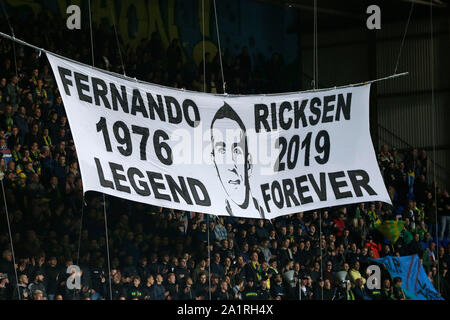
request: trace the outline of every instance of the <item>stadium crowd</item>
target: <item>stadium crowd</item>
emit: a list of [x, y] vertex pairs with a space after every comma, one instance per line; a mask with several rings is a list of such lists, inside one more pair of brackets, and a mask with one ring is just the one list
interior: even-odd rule
[[[450, 225], [449, 193], [438, 186], [435, 198], [433, 181], [428, 175], [429, 160], [424, 150], [399, 151], [384, 145], [378, 153], [378, 161], [394, 206], [379, 202], [335, 207], [281, 217], [271, 221], [212, 216], [151, 206], [93, 193], [82, 196], [82, 183], [74, 144], [63, 103], [46, 56], [22, 46], [13, 47], [11, 42], [0, 38], [0, 174], [3, 181], [16, 263], [14, 267], [7, 221], [3, 206], [0, 227], [0, 299], [67, 300], [87, 300], [110, 299], [110, 280], [113, 299], [164, 300], [187, 299], [250, 300], [254, 299], [395, 300], [407, 299], [398, 278], [393, 279], [383, 270], [382, 290], [369, 290], [366, 284], [368, 275], [365, 269], [372, 263], [369, 258], [418, 254], [430, 280], [445, 298], [449, 299], [449, 279], [450, 245], [448, 241]], [[150, 82], [199, 91], [203, 91], [203, 62], [196, 66], [185, 58], [179, 41], [175, 40], [165, 49], [156, 32], [149, 41], [142, 42], [136, 50], [126, 47], [124, 57], [126, 74]], [[269, 61], [253, 63], [244, 47], [240, 56], [224, 55], [224, 69], [229, 93], [263, 93], [290, 90], [281, 80], [282, 58], [275, 53]], [[50, 28], [50, 21], [43, 12], [33, 23], [49, 31], [44, 37], [37, 28], [17, 27], [16, 34], [45, 48], [88, 64], [92, 62], [88, 44], [79, 50], [76, 44], [86, 42], [86, 35]], [[114, 35], [95, 27], [97, 66], [123, 73]], [[391, 245], [375, 227], [380, 220], [405, 220], [405, 227], [396, 243]], [[206, 62], [207, 92], [220, 92], [221, 84], [217, 55]], [[70, 287], [72, 276], [66, 269], [73, 264], [81, 268], [74, 273], [80, 276], [81, 289]], [[109, 233], [110, 275], [106, 247], [104, 201], [108, 219]], [[339, 271], [347, 271], [345, 279], [341, 277]], [[211, 261], [207, 260], [209, 242]], [[57, 44], [65, 42], [61, 50]]]

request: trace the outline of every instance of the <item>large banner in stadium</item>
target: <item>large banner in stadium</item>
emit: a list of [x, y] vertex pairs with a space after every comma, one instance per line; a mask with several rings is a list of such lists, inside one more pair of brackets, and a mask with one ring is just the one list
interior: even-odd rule
[[110, 74], [51, 54], [47, 54], [63, 99], [74, 139], [81, 171], [84, 191], [95, 191], [152, 205], [211, 214], [271, 219], [281, 215], [345, 204], [378, 200], [391, 203], [378, 167], [369, 131], [369, 101], [370, 85], [329, 90], [270, 95], [251, 95], [247, 96], [217, 95], [168, 88]]

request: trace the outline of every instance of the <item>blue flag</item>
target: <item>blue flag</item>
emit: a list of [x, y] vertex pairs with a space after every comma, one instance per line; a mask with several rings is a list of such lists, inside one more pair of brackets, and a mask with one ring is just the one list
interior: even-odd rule
[[444, 300], [437, 291], [429, 280], [421, 263], [417, 255], [411, 255], [413, 256], [394, 257], [388, 256], [384, 258], [376, 259], [369, 259], [385, 265], [392, 278], [399, 277], [402, 279], [402, 287], [407, 297], [413, 300]]

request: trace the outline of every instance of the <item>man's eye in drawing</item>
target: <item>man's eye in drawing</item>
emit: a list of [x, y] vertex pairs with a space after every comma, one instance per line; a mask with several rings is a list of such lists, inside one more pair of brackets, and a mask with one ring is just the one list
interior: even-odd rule
[[239, 156], [237, 155], [242, 155], [243, 153], [241, 148], [237, 147], [233, 150], [234, 155]]
[[217, 150], [217, 152], [220, 154], [225, 154], [225, 148], [221, 146], [222, 147], [218, 147]]

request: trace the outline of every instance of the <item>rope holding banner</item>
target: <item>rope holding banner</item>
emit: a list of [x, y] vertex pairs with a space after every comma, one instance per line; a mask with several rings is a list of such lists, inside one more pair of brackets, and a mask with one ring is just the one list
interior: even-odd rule
[[[81, 244], [82, 228], [83, 224], [84, 208], [85, 204], [84, 197], [84, 193], [82, 190], [82, 201], [81, 206], [82, 204], [81, 211], [80, 225], [79, 234], [78, 246], [77, 255], [77, 265], [79, 265], [80, 255]], [[76, 291], [74, 289], [74, 293], [73, 297], [75, 301], [75, 295]]]
[[213, 0], [214, 9], [216, 26], [217, 37], [219, 56], [219, 60], [220, 64], [222, 81], [223, 89], [223, 93], [226, 94], [226, 84], [224, 76], [223, 66], [222, 59], [222, 54], [221, 50], [220, 37], [219, 31], [218, 18], [216, 6], [216, 0]]
[[[313, 88], [316, 89], [318, 84], [318, 45], [317, 36], [318, 32], [317, 25], [317, 0], [314, 0], [314, 15], [313, 19], [314, 23], [313, 38]], [[321, 277], [323, 282], [323, 262], [322, 239], [322, 221], [321, 219], [322, 215], [321, 210], [318, 210], [319, 214], [319, 241], [320, 259], [320, 263]], [[321, 288], [321, 301], [324, 298], [323, 293], [323, 285]]]
[[313, 89], [317, 89], [318, 83], [318, 51], [317, 32], [318, 34], [317, 25], [317, 0], [314, 0], [313, 17], [313, 81], [312, 79], [313, 85]]
[[112, 284], [111, 273], [110, 260], [109, 245], [108, 226], [107, 221], [106, 206], [106, 202], [105, 195], [103, 192], [103, 204], [104, 212], [105, 228], [106, 248], [107, 253], [108, 271], [109, 293], [110, 291], [110, 300], [113, 300], [112, 291]]
[[123, 60], [122, 55], [120, 44], [116, 27], [115, 19], [112, 7], [110, 7], [110, 11], [113, 22], [114, 31], [117, 45], [118, 49], [119, 56], [122, 68], [123, 74], [125, 77], [126, 75], [126, 73]]
[[[327, 88], [314, 89], [310, 90], [300, 91], [287, 92], [271, 94], [261, 94], [258, 96], [264, 96], [285, 95], [303, 93], [315, 92], [319, 92], [328, 90], [333, 89], [339, 89], [351, 87], [355, 87], [370, 84], [395, 78], [408, 75], [410, 72], [403, 72], [398, 74], [394, 74], [380, 78], [372, 80], [340, 86], [336, 86]], [[47, 54], [50, 54], [61, 59], [78, 64], [84, 65], [78, 61], [60, 55], [50, 51], [31, 44], [17, 38], [14, 38], [11, 36], [0, 31], [0, 36], [6, 39], [12, 40], [22, 45], [32, 48], [36, 50], [41, 50]], [[131, 80], [135, 81], [135, 79], [127, 76], [106, 70], [91, 66], [92, 69], [120, 78], [120, 79]], [[170, 88], [172, 90], [178, 90], [183, 92], [200, 93], [194, 91], [183, 89], [174, 88]], [[148, 82], [136, 80], [139, 83], [147, 84]], [[168, 88], [164, 86], [156, 84], [152, 84], [163, 88]]]
[[92, 60], [92, 64], [93, 68], [95, 66], [94, 53], [93, 33], [92, 26], [92, 21], [91, 4], [91, 0], [88, 0], [89, 18], [90, 28], [90, 32], [91, 50]]
[[[206, 94], [206, 65], [205, 38], [205, 0], [202, 0], [202, 37], [203, 69], [203, 90]], [[209, 300], [211, 300], [211, 266], [210, 233], [209, 220], [209, 216], [210, 215], [206, 214], [207, 222], [207, 237], [208, 237], [207, 241], [208, 263], [208, 281], [209, 291], [208, 289], [209, 296]]]
[[[438, 205], [436, 177], [436, 124], [435, 126], [436, 120], [435, 100], [434, 91], [434, 66], [435, 68], [434, 59], [434, 54], [433, 15], [433, 0], [430, 0], [430, 52], [431, 86], [431, 97], [432, 119], [432, 129], [433, 159], [434, 157], [433, 166], [433, 177], [435, 205], [435, 209], [436, 237], [436, 245], [439, 249], [438, 220], [437, 214], [438, 216], [437, 205]], [[437, 269], [438, 273], [437, 280], [438, 291], [441, 295], [440, 284], [440, 268], [439, 253], [437, 253]]]
[[403, 36], [400, 47], [398, 55], [397, 60], [394, 71], [394, 74], [396, 74], [400, 60], [401, 55], [404, 44], [408, 29], [414, 6], [414, 2], [412, 0], [411, 5], [411, 7], [409, 13], [408, 19], [406, 24]]
[[[103, 197], [103, 207], [104, 215], [105, 227], [106, 249], [107, 253], [108, 271], [108, 277], [110, 296], [110, 300], [112, 300], [112, 286], [111, 273], [110, 260], [109, 245], [108, 228], [107, 221], [106, 204], [105, 193], [102, 193]], [[93, 69], [95, 67], [94, 52], [93, 33], [92, 22], [91, 1], [92, 0], [88, 0], [89, 17], [90, 27], [91, 50], [92, 60], [92, 65]]]
[[20, 293], [18, 276], [16, 264], [15, 254], [13, 242], [9, 217], [9, 213], [7, 203], [6, 196], [6, 192], [4, 188], [3, 177], [0, 179], [2, 190], [4, 203], [5, 211], [7, 222], [10, 241], [12, 258], [13, 258], [13, 266], [15, 274], [17, 291], [18, 295], [18, 299], [21, 300], [21, 296]]

